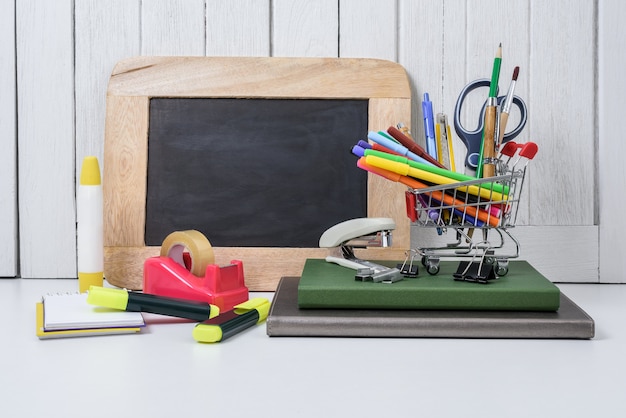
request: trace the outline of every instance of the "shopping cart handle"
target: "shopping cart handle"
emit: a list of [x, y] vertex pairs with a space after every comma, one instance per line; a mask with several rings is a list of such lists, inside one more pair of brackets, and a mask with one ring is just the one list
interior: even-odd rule
[[522, 147], [523, 144], [517, 144], [517, 143], [513, 141], [508, 141], [510, 142], [505, 143], [503, 147], [500, 151], [502, 155], [510, 157], [513, 157], [517, 151], [518, 148]]
[[538, 147], [536, 143], [532, 142], [528, 142], [524, 144], [523, 144], [522, 148], [519, 153], [520, 156], [528, 159], [531, 160], [534, 158], [538, 151]]
[[532, 142], [528, 142], [519, 144], [513, 141], [508, 141], [503, 147], [500, 152], [503, 155], [509, 157], [513, 157], [519, 148], [519, 157], [523, 157], [532, 160], [538, 152], [538, 147], [536, 143]]

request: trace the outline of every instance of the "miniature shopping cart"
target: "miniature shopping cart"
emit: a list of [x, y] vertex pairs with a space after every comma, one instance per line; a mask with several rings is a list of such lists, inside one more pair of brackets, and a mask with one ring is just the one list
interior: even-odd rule
[[440, 236], [454, 230], [455, 240], [443, 246], [412, 249], [406, 257], [413, 263], [413, 258], [419, 257], [428, 274], [435, 275], [440, 271], [439, 263], [441, 258], [461, 258], [459, 268], [454, 275], [455, 280], [460, 280], [484, 283], [508, 273], [509, 265], [508, 260], [519, 256], [520, 246], [518, 240], [508, 231], [515, 226], [527, 163], [536, 155], [537, 147], [535, 143], [517, 144], [510, 142], [504, 147], [496, 164], [496, 176], [487, 178], [458, 182], [449, 182], [422, 188], [410, 188], [406, 193], [407, 215], [418, 227], [435, 229]]

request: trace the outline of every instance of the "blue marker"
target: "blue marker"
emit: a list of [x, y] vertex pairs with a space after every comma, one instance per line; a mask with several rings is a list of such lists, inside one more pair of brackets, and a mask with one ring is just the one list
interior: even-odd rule
[[415, 161], [433, 166], [433, 164], [421, 157], [410, 151], [404, 146], [383, 136], [376, 132], [370, 131], [368, 134], [368, 138], [373, 141], [380, 145], [400, 154], [414, 161]]
[[422, 106], [424, 122], [424, 127], [426, 143], [426, 150], [429, 155], [438, 161], [437, 153], [437, 149], [434, 128], [434, 119], [433, 112], [432, 103], [429, 98], [429, 93], [424, 93], [424, 99], [422, 102]]

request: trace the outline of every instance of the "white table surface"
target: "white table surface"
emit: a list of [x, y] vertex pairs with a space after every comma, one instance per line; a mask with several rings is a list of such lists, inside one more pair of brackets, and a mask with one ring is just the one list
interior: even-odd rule
[[[0, 279], [0, 294], [2, 341], [0, 345], [0, 417], [253, 417], [428, 417], [443, 416], [466, 417], [625, 417], [626, 412], [626, 285], [565, 284], [558, 286], [596, 321], [596, 337], [592, 340], [537, 340], [269, 338], [263, 324], [219, 344], [197, 344], [190, 335], [195, 324], [148, 314], [148, 327], [140, 334], [41, 340], [35, 336], [35, 304], [43, 294], [77, 290], [76, 280], [38, 280]], [[272, 297], [273, 293], [255, 293], [250, 296]]]

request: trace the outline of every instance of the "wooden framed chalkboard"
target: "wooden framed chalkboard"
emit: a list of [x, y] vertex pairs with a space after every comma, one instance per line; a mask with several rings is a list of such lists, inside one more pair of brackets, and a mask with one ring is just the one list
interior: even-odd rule
[[131, 289], [141, 289], [144, 259], [158, 254], [161, 241], [173, 230], [198, 229], [212, 242], [217, 264], [226, 264], [234, 259], [243, 260], [247, 286], [252, 290], [274, 290], [280, 276], [299, 276], [306, 258], [327, 256], [330, 250], [316, 247], [321, 232], [343, 220], [367, 216], [393, 217], [396, 222], [393, 249], [363, 249], [359, 256], [370, 259], [401, 258], [410, 244], [409, 222], [405, 215], [403, 187], [368, 175], [357, 168], [349, 148], [371, 130], [384, 129], [399, 122], [410, 122], [411, 96], [407, 77], [402, 67], [392, 62], [371, 59], [208, 57], [136, 57], [117, 63], [108, 85], [103, 169], [105, 248], [105, 275], [111, 283]]

